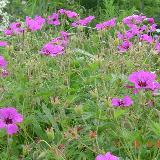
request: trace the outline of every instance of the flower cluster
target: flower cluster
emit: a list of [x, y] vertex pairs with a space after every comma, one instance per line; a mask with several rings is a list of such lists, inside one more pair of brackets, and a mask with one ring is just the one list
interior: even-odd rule
[[146, 18], [146, 16], [140, 15], [133, 15], [131, 16], [125, 17], [122, 21], [123, 23], [127, 25], [127, 26], [131, 28], [136, 26], [137, 25], [142, 23]]
[[[140, 70], [142, 71], [134, 72], [133, 73], [129, 75], [128, 80], [130, 82], [133, 84], [134, 84], [134, 86], [130, 86], [128, 85], [125, 87], [129, 88], [134, 89], [133, 93], [138, 93], [140, 90], [147, 91], [149, 90], [153, 92], [154, 95], [156, 95], [156, 94], [160, 89], [160, 82], [159, 84], [156, 80], [156, 75], [157, 74], [146, 71]], [[133, 103], [132, 99], [128, 96], [125, 96], [123, 99], [115, 98], [112, 99], [112, 105], [118, 107], [127, 107], [132, 105]]]
[[67, 32], [62, 31], [60, 34], [60, 36], [55, 38], [43, 46], [43, 47], [40, 52], [40, 53], [44, 55], [48, 55], [53, 57], [59, 55], [59, 54], [63, 54], [66, 47], [68, 43], [68, 40], [69, 36]]
[[1, 108], [0, 111], [0, 129], [6, 129], [7, 133], [10, 135], [12, 135], [18, 132], [19, 129], [18, 128], [17, 124], [22, 122], [23, 121], [23, 117], [22, 115], [18, 113], [16, 109], [11, 107], [6, 107], [8, 108]]
[[[152, 18], [147, 18], [146, 16], [138, 15], [133, 15], [131, 16], [125, 17], [122, 21], [124, 25], [126, 25], [129, 29], [122, 34], [119, 31], [117, 35], [120, 43], [118, 46], [118, 50], [121, 52], [126, 52], [132, 45], [132, 44], [131, 40], [135, 37], [137, 37], [139, 41], [143, 41], [148, 43], [151, 44], [157, 41], [152, 35], [151, 37], [151, 33], [156, 31], [157, 24], [154, 24], [154, 19]], [[159, 50], [158, 51], [159, 53]]]
[[14, 22], [10, 24], [8, 28], [3, 31], [5, 35], [16, 35], [21, 33], [25, 31], [24, 30], [21, 26], [21, 23], [19, 22]]

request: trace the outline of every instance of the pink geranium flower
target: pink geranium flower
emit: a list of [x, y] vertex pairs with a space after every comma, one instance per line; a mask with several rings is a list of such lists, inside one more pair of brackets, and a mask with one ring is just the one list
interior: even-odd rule
[[152, 43], [154, 40], [152, 37], [146, 34], [142, 34], [144, 35], [140, 35], [140, 40], [143, 41], [150, 43]]
[[102, 23], [96, 24], [96, 28], [97, 30], [101, 30], [105, 29], [112, 28], [116, 25], [116, 18], [113, 18], [113, 19], [106, 21]]
[[68, 10], [67, 11], [66, 9], [65, 14], [68, 18], [76, 18], [80, 15], [75, 12]]
[[45, 19], [40, 16], [35, 16], [34, 20], [33, 18], [32, 20], [31, 18], [27, 16], [25, 21], [27, 28], [31, 31], [35, 31], [40, 30], [43, 26], [45, 22]]
[[64, 13], [65, 15], [66, 10], [65, 9], [62, 9], [58, 10], [58, 13], [63, 15]]
[[128, 50], [132, 45], [132, 43], [130, 41], [126, 40], [122, 42], [123, 43], [117, 46], [119, 47], [117, 47], [120, 52], [124, 52], [128, 51]]
[[153, 24], [154, 24], [154, 18], [147, 18], [148, 23]]
[[45, 55], [49, 55], [53, 57], [58, 55], [59, 54], [63, 54], [64, 50], [64, 47], [60, 45], [53, 45], [52, 43], [48, 43], [46, 44], [45, 44], [41, 50], [41, 54]]
[[150, 89], [154, 90], [155, 86], [156, 79], [156, 75], [153, 73], [151, 73], [146, 71], [140, 70], [142, 71], [134, 72], [130, 75], [129, 74], [128, 80], [133, 83], [136, 89]]
[[94, 19], [96, 18], [93, 16], [89, 16], [83, 19], [77, 20], [79, 21], [74, 22], [71, 24], [73, 27], [82, 26], [86, 26]]
[[50, 16], [48, 16], [48, 24], [52, 24], [52, 25], [56, 26], [60, 25], [59, 16], [57, 13], [54, 13]]
[[69, 36], [69, 34], [67, 32], [63, 31], [60, 32], [61, 40], [68, 42]]
[[15, 35], [20, 34], [24, 32], [24, 28], [21, 27], [21, 23], [19, 22], [14, 22], [10, 24], [8, 28], [3, 31], [4, 34], [7, 35]]
[[95, 160], [119, 160], [119, 158], [118, 157], [113, 155], [109, 152], [108, 152], [104, 155], [101, 154], [97, 156]]
[[155, 32], [156, 30], [157, 25], [156, 24], [152, 24], [149, 29], [150, 32]]
[[76, 12], [68, 10], [63, 9], [59, 9], [61, 10], [58, 10], [58, 13], [62, 15], [65, 15], [69, 18], [76, 18], [80, 15], [76, 13]]
[[66, 47], [67, 47], [69, 35], [67, 32], [63, 31], [61, 31], [60, 34], [60, 36], [53, 39], [49, 42], [43, 46], [40, 52], [40, 53], [44, 55], [48, 55], [53, 57], [59, 55], [59, 54], [63, 54]]
[[4, 47], [8, 45], [7, 42], [3, 41], [0, 41], [0, 47]]
[[11, 107], [7, 107], [9, 108], [1, 108], [0, 111], [0, 129], [6, 129], [7, 133], [10, 135], [12, 135], [18, 132], [19, 129], [18, 128], [17, 124], [22, 122], [23, 121], [23, 117], [22, 115], [18, 113], [16, 109]]
[[125, 96], [125, 97], [121, 99], [117, 98], [113, 98], [112, 101], [112, 105], [116, 107], [128, 107], [132, 105], [133, 103], [132, 99], [128, 96]]
[[0, 55], [0, 68], [5, 69], [6, 68], [8, 63], [7, 62], [2, 55], [1, 57]]
[[141, 24], [146, 18], [146, 16], [136, 15], [134, 15], [126, 17], [121, 21], [129, 27], [134, 27], [138, 24]]

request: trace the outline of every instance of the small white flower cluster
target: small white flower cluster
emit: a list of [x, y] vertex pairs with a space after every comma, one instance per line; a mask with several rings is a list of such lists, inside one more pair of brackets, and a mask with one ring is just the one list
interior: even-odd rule
[[0, 0], [0, 31], [3, 31], [9, 24], [9, 14], [6, 12], [4, 10], [9, 2], [8, 0]]

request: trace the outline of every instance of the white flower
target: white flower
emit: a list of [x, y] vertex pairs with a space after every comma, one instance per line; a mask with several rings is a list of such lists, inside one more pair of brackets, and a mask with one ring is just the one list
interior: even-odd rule
[[8, 0], [0, 0], [0, 31], [3, 31], [9, 24], [9, 14], [6, 12], [4, 10], [9, 2]]

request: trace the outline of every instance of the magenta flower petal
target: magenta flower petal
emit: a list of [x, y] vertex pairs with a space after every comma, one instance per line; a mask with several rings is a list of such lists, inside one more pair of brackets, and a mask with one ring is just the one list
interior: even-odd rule
[[112, 98], [112, 105], [115, 106], [119, 106], [119, 98]]
[[113, 155], [109, 152], [108, 152], [105, 154], [106, 160], [119, 160], [119, 158]]
[[1, 57], [0, 55], [0, 68], [5, 69], [6, 68], [8, 63], [7, 62], [2, 55]]
[[117, 47], [119, 51], [123, 53], [124, 52], [128, 51], [128, 50], [132, 45], [132, 43], [130, 41], [126, 40], [122, 42], [123, 43], [117, 46], [119, 47]]
[[0, 129], [6, 128], [4, 127], [6, 126], [4, 122], [4, 121], [0, 120]]
[[118, 157], [113, 155], [109, 152], [108, 152], [104, 155], [101, 154], [97, 156], [95, 160], [119, 160], [119, 158]]
[[123, 99], [124, 103], [126, 107], [131, 106], [133, 103], [132, 99], [128, 96], [125, 96]]
[[59, 16], [57, 13], [53, 13], [52, 15], [48, 16], [48, 24], [52, 24], [52, 25], [56, 26], [60, 25]]
[[18, 132], [18, 126], [15, 124], [10, 124], [6, 126], [6, 130], [9, 135], [12, 135]]
[[7, 42], [3, 41], [0, 41], [0, 47], [4, 47], [8, 45]]
[[8, 36], [13, 34], [13, 30], [9, 29], [7, 29], [3, 31], [4, 35]]
[[101, 154], [97, 156], [95, 160], [106, 160], [106, 157], [103, 155]]

